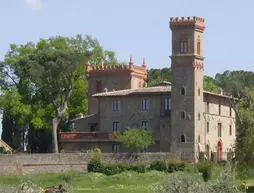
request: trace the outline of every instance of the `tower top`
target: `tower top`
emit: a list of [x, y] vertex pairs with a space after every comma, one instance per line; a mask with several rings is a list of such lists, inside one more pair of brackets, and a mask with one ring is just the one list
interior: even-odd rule
[[205, 19], [201, 17], [198, 17], [194, 16], [192, 17], [171, 17], [170, 20], [170, 29], [194, 29], [202, 31], [206, 30], [205, 29]]

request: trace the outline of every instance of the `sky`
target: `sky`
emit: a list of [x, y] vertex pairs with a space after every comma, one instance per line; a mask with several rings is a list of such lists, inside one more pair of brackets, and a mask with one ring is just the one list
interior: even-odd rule
[[254, 33], [254, 27], [252, 19], [254, 18], [254, 1], [250, 0], [215, 0], [211, 1], [197, 0], [183, 0], [179, 1], [161, 0], [92, 0], [88, 1], [84, 0], [0, 0], [0, 60], [2, 60], [11, 43], [19, 44], [23, 44], [29, 41], [35, 42], [42, 38], [46, 38], [58, 35], [71, 37], [77, 34], [90, 35], [98, 39], [100, 43], [105, 49], [115, 51], [117, 58], [121, 61], [128, 61], [131, 54], [136, 64], [141, 64], [144, 56], [147, 62], [148, 68], [158, 68], [169, 67], [171, 63], [169, 57], [171, 54], [171, 33], [169, 27], [169, 23], [170, 17], [183, 16], [199, 16], [205, 18], [206, 28], [204, 36], [204, 53], [205, 57], [204, 66], [206, 75], [213, 76], [219, 72], [221, 73], [226, 70], [254, 70], [254, 63], [253, 50], [251, 50], [251, 46], [254, 41], [251, 37]]

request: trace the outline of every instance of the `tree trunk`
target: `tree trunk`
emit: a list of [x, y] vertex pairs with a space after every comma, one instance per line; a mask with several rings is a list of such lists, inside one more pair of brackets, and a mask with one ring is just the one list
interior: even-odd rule
[[57, 131], [58, 125], [60, 121], [61, 118], [57, 116], [54, 118], [53, 117], [52, 124], [52, 152], [55, 153], [59, 153], [58, 150], [58, 142]]

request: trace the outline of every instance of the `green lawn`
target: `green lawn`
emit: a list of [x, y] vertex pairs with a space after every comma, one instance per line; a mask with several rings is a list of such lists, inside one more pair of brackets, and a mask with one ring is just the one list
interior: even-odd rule
[[[74, 190], [70, 192], [75, 192], [79, 193], [83, 192], [88, 193], [144, 193], [151, 193], [160, 192], [161, 186], [164, 180], [167, 175], [173, 175], [175, 174], [167, 174], [163, 172], [153, 171], [144, 173], [126, 172], [111, 176], [105, 176], [104, 174], [94, 173], [80, 174], [82, 173], [71, 172], [59, 174], [43, 174], [28, 176], [0, 176], [0, 190], [1, 193], [5, 193], [1, 188], [2, 187], [14, 187], [22, 182], [29, 181], [43, 188], [67, 183], [67, 190]], [[215, 168], [212, 178], [215, 179], [217, 178], [220, 172], [220, 168]], [[253, 185], [254, 181], [249, 179], [248, 184]], [[251, 187], [248, 192], [254, 192]]]
[[56, 185], [62, 184], [65, 182], [72, 186], [75, 192], [98, 193], [96, 192], [105, 193], [128, 193], [132, 192], [139, 193], [143, 193], [154, 192], [154, 190], [158, 189], [163, 181], [163, 180], [167, 174], [162, 172], [152, 171], [144, 174], [132, 172], [127, 172], [119, 174], [112, 176], [104, 176], [106, 175], [96, 173], [80, 174], [73, 172], [62, 174], [45, 174], [30, 176], [0, 176], [0, 182], [1, 186], [15, 186], [22, 181], [27, 181], [29, 180], [43, 188]]

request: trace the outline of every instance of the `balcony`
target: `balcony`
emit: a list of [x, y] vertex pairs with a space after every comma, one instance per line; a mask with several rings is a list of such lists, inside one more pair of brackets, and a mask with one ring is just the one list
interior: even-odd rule
[[107, 132], [60, 132], [59, 135], [59, 140], [62, 142], [103, 142], [112, 141], [109, 137], [109, 133]]

